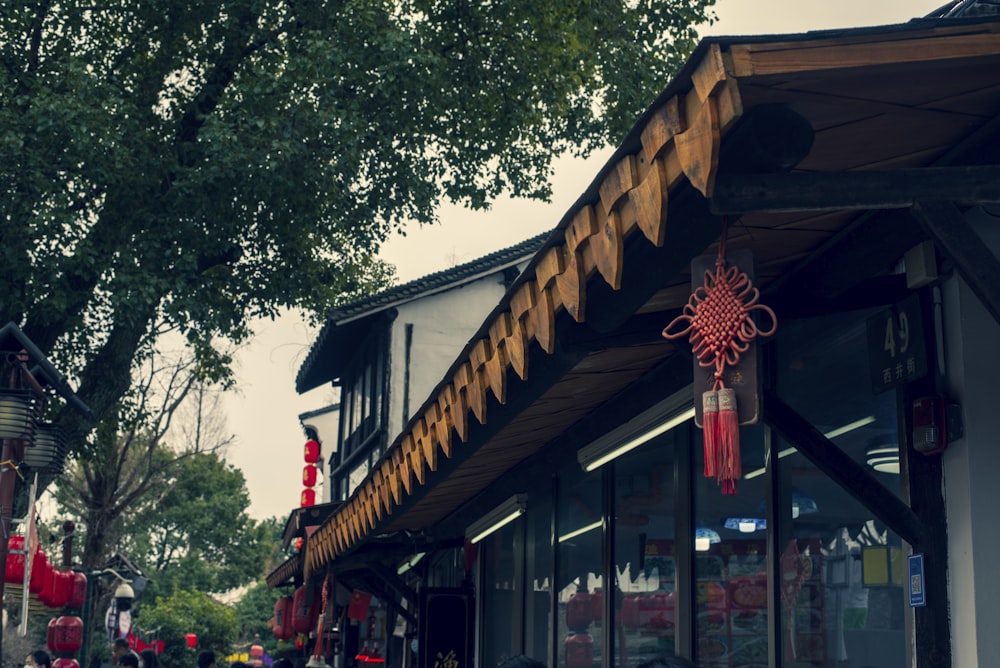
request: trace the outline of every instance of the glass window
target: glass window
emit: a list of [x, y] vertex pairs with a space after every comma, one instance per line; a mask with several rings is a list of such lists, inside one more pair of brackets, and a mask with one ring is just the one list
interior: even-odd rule
[[481, 625], [482, 639], [483, 666], [493, 668], [509, 657], [521, 653], [520, 648], [516, 647], [513, 625], [509, 621], [519, 617], [516, 611], [521, 607], [521, 594], [518, 590], [516, 567], [516, 537], [519, 531], [523, 533], [523, 520], [517, 520], [492, 533], [479, 543], [479, 550], [483, 560], [484, 578], [482, 609], [489, 622]]
[[600, 629], [603, 617], [602, 546], [602, 511], [601, 470], [585, 473], [577, 467], [571, 467], [559, 480], [558, 506], [556, 527], [557, 543], [557, 665], [569, 668], [590, 668], [601, 665], [602, 647]]
[[[739, 480], [735, 495], [724, 495], [716, 481], [703, 475], [704, 455], [702, 430], [694, 429], [693, 434], [694, 537], [695, 559], [694, 565], [695, 585], [694, 652], [699, 664], [710, 668], [766, 666], [768, 659], [768, 586], [766, 512], [766, 476], [757, 475]], [[764, 462], [765, 428], [758, 425], [740, 428], [741, 461], [745, 472], [749, 469], [748, 462]]]
[[669, 432], [614, 461], [615, 499], [614, 547], [616, 586], [616, 628], [620, 628], [617, 641], [615, 666], [634, 665], [665, 654], [675, 654], [675, 633], [676, 600], [675, 593], [675, 512], [673, 483], [674, 469], [674, 452], [681, 434], [686, 448], [689, 431], [686, 427]]
[[783, 642], [782, 649], [786, 665], [849, 668], [876, 666], [883, 668], [902, 668], [906, 663], [904, 568], [906, 563], [901, 540], [844, 490], [827, 479], [800, 456], [781, 460], [781, 478], [790, 482], [790, 489], [783, 496], [783, 515], [790, 530], [781, 532], [782, 552], [778, 560], [781, 580], [780, 597]]
[[[872, 471], [889, 490], [900, 494], [897, 425], [895, 393], [891, 391], [874, 394], [868, 366], [867, 318], [877, 311], [859, 311], [851, 313], [783, 322], [779, 331], [776, 387], [782, 399], [857, 462], [871, 467]], [[796, 453], [792, 446], [779, 450], [779, 459]], [[763, 463], [754, 463], [759, 469]]]
[[553, 552], [552, 541], [553, 524], [551, 495], [550, 490], [543, 490], [538, 493], [529, 495], [528, 510], [526, 516], [526, 573], [525, 586], [527, 600], [525, 604], [525, 654], [549, 664], [553, 656], [552, 645], [553, 638], [551, 608], [552, 590], [551, 581], [553, 572], [552, 561]]
[[[780, 612], [782, 642], [780, 652], [786, 665], [855, 668], [870, 666], [893, 668], [905, 665], [903, 568], [906, 562], [900, 539], [876, 520], [876, 514], [827, 477], [789, 442], [776, 441], [779, 506], [777, 512], [779, 554], [775, 557], [780, 583], [777, 605]], [[777, 347], [777, 391], [785, 401], [886, 486], [886, 494], [900, 493], [896, 397], [893, 391], [874, 394], [868, 364], [866, 321], [873, 312], [861, 311], [785, 323]]]

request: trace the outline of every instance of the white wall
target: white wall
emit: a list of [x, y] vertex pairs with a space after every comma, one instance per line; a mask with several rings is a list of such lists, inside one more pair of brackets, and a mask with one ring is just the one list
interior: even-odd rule
[[[503, 272], [497, 271], [472, 282], [397, 307], [398, 315], [392, 325], [390, 348], [390, 384], [388, 426], [388, 443], [392, 442], [399, 434], [409, 418], [418, 411], [433, 389], [444, 377], [446, 372], [504, 294]], [[406, 374], [406, 324], [413, 324], [410, 360], [408, 415], [404, 415], [404, 386]], [[523, 269], [526, 262], [518, 267]]]
[[[944, 287], [944, 317], [949, 399], [962, 405], [965, 430], [964, 438], [951, 444], [943, 456], [945, 493], [947, 502], [953, 667], [964, 668], [993, 665], [1000, 660], [1000, 635], [996, 629], [1000, 614], [1000, 578], [997, 574], [1000, 539], [997, 512], [1000, 508], [1000, 327], [986, 311], [964, 281], [954, 277]], [[1000, 219], [980, 212], [967, 217], [996, 255], [1000, 251]]]

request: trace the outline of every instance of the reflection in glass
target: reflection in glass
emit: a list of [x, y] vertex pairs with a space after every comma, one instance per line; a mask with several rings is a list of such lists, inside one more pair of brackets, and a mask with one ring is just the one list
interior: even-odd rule
[[526, 518], [526, 584], [525, 625], [525, 653], [542, 661], [548, 663], [553, 655], [552, 650], [551, 604], [552, 544], [552, 509], [551, 496], [547, 490], [530, 496]]
[[[716, 481], [702, 476], [704, 456], [700, 432], [694, 432], [693, 480], [695, 520], [695, 588], [694, 651], [700, 666], [720, 667], [768, 665], [768, 584], [766, 520], [758, 505], [766, 493], [766, 477], [758, 476], [738, 481], [736, 495], [723, 495]], [[744, 470], [752, 468], [750, 463], [764, 463], [764, 428], [756, 426], [740, 428], [741, 452]], [[698, 539], [698, 528], [718, 536], [718, 542]]]
[[[615, 615], [617, 666], [633, 666], [662, 654], [673, 654], [676, 646], [675, 633], [675, 542], [673, 490], [673, 461], [677, 438], [673, 431], [614, 461], [615, 497], [615, 526], [614, 545], [616, 582]], [[688, 429], [683, 429], [684, 443], [686, 448]]]
[[592, 668], [601, 664], [602, 647], [599, 629], [603, 619], [602, 544], [603, 532], [601, 527], [602, 513], [601, 472], [584, 473], [573, 466], [559, 478], [558, 507], [556, 529], [557, 543], [557, 635], [558, 665], [568, 668]]
[[[515, 536], [522, 526], [523, 520], [518, 520], [489, 535], [478, 544], [484, 570], [483, 608], [493, 619], [515, 619], [514, 606], [522, 606], [521, 594], [518, 590], [515, 565]], [[512, 655], [521, 653], [520, 648], [514, 648], [514, 630], [511, 624], [482, 624], [483, 666], [495, 666]]]
[[[781, 646], [783, 665], [849, 668], [902, 668], [906, 663], [902, 566], [905, 560], [900, 539], [876, 519], [876, 514], [823, 474], [789, 442], [777, 442], [780, 503], [776, 515], [780, 552], [778, 563]], [[867, 362], [866, 311], [785, 323], [777, 348], [777, 392], [789, 405], [886, 486], [886, 494], [899, 494], [899, 452], [894, 392], [873, 393]]]
[[[860, 668], [867, 666], [901, 668], [905, 665], [906, 647], [904, 632], [904, 578], [905, 558], [900, 539], [842, 489], [826, 480], [801, 455], [782, 462], [782, 476], [822, 499], [819, 512], [790, 519], [791, 531], [782, 535], [783, 548], [779, 563], [781, 587], [782, 651], [786, 662], [804, 666]], [[782, 516], [791, 518], [791, 509], [786, 506]]]

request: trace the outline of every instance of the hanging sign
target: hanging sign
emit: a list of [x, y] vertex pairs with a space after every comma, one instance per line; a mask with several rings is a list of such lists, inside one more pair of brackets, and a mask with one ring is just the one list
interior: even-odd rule
[[875, 394], [923, 377], [928, 373], [927, 346], [919, 296], [914, 294], [898, 304], [868, 319], [867, 326], [868, 351], [871, 383]]
[[925, 582], [923, 557], [922, 553], [913, 554], [908, 557], [908, 569], [909, 607], [915, 607], [926, 606]]
[[474, 638], [473, 627], [473, 599], [469, 590], [461, 588], [425, 588], [420, 591], [419, 638], [418, 645], [420, 666], [428, 668], [472, 668], [472, 650]]

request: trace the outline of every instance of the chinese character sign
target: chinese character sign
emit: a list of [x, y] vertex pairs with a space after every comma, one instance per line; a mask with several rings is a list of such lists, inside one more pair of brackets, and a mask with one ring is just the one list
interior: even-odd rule
[[472, 668], [471, 656], [473, 640], [472, 596], [468, 589], [429, 588], [421, 591], [418, 646], [420, 654], [420, 665], [430, 668]]

